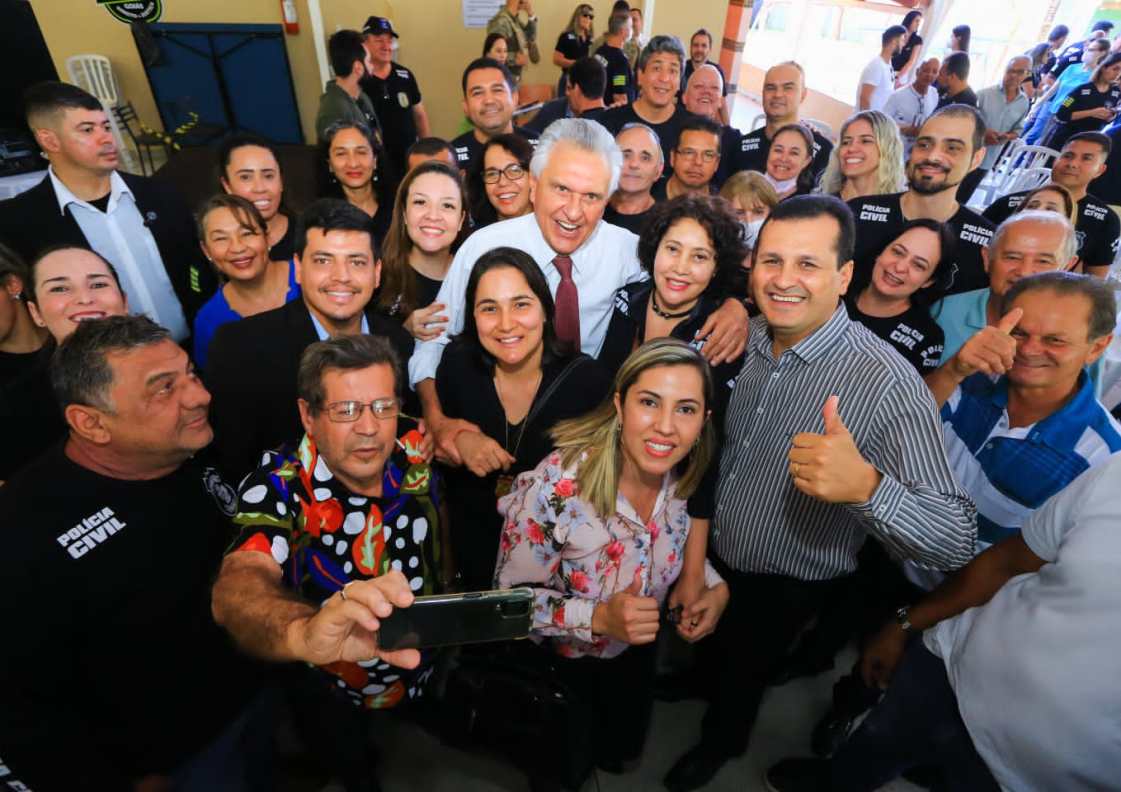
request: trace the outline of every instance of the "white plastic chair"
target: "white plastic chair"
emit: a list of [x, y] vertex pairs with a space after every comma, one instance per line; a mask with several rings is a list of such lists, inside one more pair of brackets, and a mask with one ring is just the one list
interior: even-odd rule
[[1051, 179], [1051, 167], [1037, 167], [1017, 170], [1003, 195], [1032, 190], [1045, 184]]
[[820, 120], [811, 118], [803, 118], [802, 122], [814, 129], [831, 141], [835, 141], [834, 132], [830, 124]]
[[966, 202], [967, 206], [977, 211], [984, 211], [997, 197], [1006, 193], [1004, 186], [1011, 177], [1014, 169], [1017, 153], [1026, 145], [1018, 138], [1005, 143], [995, 163]]
[[105, 56], [92, 54], [70, 56], [65, 63], [70, 82], [92, 94], [104, 105], [118, 150], [124, 158], [127, 170], [136, 173], [143, 170], [130, 147], [125, 145], [119, 127], [112, 109], [120, 104], [121, 99], [118, 82], [113, 71], [110, 60]]

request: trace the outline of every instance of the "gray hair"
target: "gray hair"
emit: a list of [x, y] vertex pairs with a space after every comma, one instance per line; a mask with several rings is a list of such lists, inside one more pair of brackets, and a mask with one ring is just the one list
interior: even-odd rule
[[656, 131], [648, 125], [640, 122], [628, 122], [622, 126], [615, 137], [617, 142], [619, 136], [625, 132], [632, 129], [640, 129], [646, 132], [651, 138], [655, 144], [660, 163], [664, 163], [664, 153], [662, 149], [660, 137]]
[[310, 344], [301, 355], [297, 376], [297, 396], [308, 404], [310, 411], [315, 415], [323, 408], [326, 397], [322, 376], [329, 370], [354, 371], [382, 364], [389, 366], [394, 373], [394, 393], [400, 400], [403, 381], [399, 357], [389, 341], [383, 336], [362, 334], [341, 336]]
[[687, 89], [689, 84], [691, 84], [694, 78], [705, 70], [711, 70], [720, 77], [721, 91], [723, 91], [724, 85], [724, 79], [721, 70], [711, 63], [705, 63], [691, 74], [689, 79], [686, 84]]
[[654, 35], [642, 50], [637, 60], [636, 67], [636, 72], [644, 71], [647, 63], [654, 55], [661, 53], [675, 54], [679, 60], [679, 67], [683, 70], [686, 57], [685, 49], [680, 39], [672, 35]]
[[58, 404], [64, 409], [71, 404], [86, 405], [111, 414], [115, 409], [108, 393], [114, 381], [114, 374], [108, 359], [110, 353], [126, 352], [172, 340], [169, 331], [142, 314], [109, 317], [79, 323], [76, 329], [58, 347], [53, 354], [50, 365], [50, 380]]
[[1004, 238], [1014, 226], [1024, 222], [1034, 222], [1061, 226], [1064, 231], [1063, 243], [1058, 254], [1061, 259], [1061, 264], [1065, 269], [1077, 253], [1077, 237], [1074, 228], [1068, 219], [1060, 213], [1043, 210], [1027, 210], [1012, 215], [1005, 219], [997, 228], [994, 233], [989, 246], [991, 251], [995, 252]]
[[1024, 294], [1036, 291], [1047, 291], [1060, 296], [1079, 295], [1085, 297], [1090, 303], [1090, 313], [1088, 331], [1088, 340], [1093, 341], [1114, 332], [1117, 321], [1117, 305], [1114, 286], [1110, 283], [1093, 276], [1059, 271], [1053, 271], [1034, 274], [1017, 280], [1001, 300], [1006, 312], [1014, 300]]
[[555, 121], [546, 128], [540, 138], [530, 163], [530, 171], [535, 179], [539, 179], [557, 143], [566, 143], [588, 152], [601, 156], [609, 170], [610, 176], [607, 195], [614, 193], [618, 185], [623, 159], [621, 151], [609, 131], [596, 121], [576, 118], [568, 118]]
[[608, 24], [608, 35], [616, 35], [624, 30], [627, 24], [631, 22], [631, 18], [629, 12], [616, 12], [611, 15]]

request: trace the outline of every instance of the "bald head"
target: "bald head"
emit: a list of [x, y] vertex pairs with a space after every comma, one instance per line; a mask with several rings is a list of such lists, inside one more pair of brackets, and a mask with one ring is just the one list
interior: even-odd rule
[[683, 103], [689, 112], [717, 121], [723, 98], [723, 79], [718, 69], [710, 64], [704, 64], [691, 75], [683, 96]]
[[800, 65], [793, 61], [789, 61], [774, 65], [765, 73], [762, 93], [763, 107], [769, 125], [781, 125], [798, 121], [799, 108], [806, 95], [804, 73]]
[[1025, 55], [1019, 55], [1011, 58], [1006, 66], [1002, 85], [1005, 91], [1011, 91], [1020, 86], [1023, 82], [1031, 73], [1031, 59]]

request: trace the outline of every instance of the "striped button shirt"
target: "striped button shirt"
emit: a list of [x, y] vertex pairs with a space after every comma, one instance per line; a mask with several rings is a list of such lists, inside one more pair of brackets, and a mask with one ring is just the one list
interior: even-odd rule
[[[976, 536], [975, 510], [967, 495], [955, 482], [947, 460], [937, 408], [931, 394], [915, 370], [885, 342], [849, 317], [841, 304], [825, 325], [775, 359], [765, 318], [753, 319], [745, 364], [733, 392], [727, 415], [727, 440], [722, 454], [712, 546], [719, 557], [733, 569], [813, 580], [833, 578], [855, 570], [857, 552], [870, 532], [895, 555], [934, 569], [955, 569], [971, 560]], [[853, 504], [828, 504], [797, 491], [787, 470], [791, 437], [800, 432], [824, 433], [823, 406], [831, 394], [839, 395], [841, 416], [863, 457], [883, 475], [870, 502]]]

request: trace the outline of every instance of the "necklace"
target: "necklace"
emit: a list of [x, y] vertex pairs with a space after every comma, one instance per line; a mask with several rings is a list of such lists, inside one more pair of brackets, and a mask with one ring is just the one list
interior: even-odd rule
[[673, 313], [662, 310], [657, 303], [656, 292], [651, 291], [651, 307], [656, 315], [664, 319], [672, 319], [681, 318], [689, 315], [693, 311], [692, 307], [684, 311]]
[[[530, 401], [530, 409], [522, 419], [513, 450], [510, 449], [510, 422], [505, 413], [505, 406], [500, 379], [496, 370], [493, 380], [500, 404], [503, 409], [503, 417], [505, 436], [504, 449], [516, 458], [518, 450], [528, 424], [532, 406], [543, 377], [543, 370], [539, 370], [533, 388], [533, 395]], [[512, 488], [514, 477], [508, 474], [498, 475], [495, 488], [496, 496], [500, 498], [509, 493]]]

